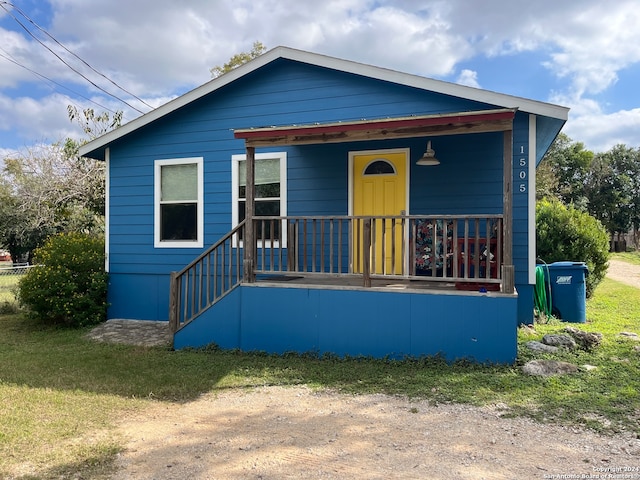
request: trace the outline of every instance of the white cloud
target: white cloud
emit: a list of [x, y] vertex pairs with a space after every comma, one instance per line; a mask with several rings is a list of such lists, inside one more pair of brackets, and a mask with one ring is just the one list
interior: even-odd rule
[[609, 113], [605, 112], [597, 101], [574, 94], [570, 96], [558, 95], [552, 98], [553, 102], [571, 107], [569, 119], [563, 131], [575, 141], [579, 141], [585, 144], [587, 148], [595, 152], [603, 152], [608, 150], [616, 144], [624, 144], [634, 148], [640, 146], [640, 107], [621, 110]]
[[[564, 32], [553, 38], [561, 50], [552, 55], [548, 64], [558, 75], [571, 77], [575, 91], [579, 93], [598, 93], [616, 83], [617, 71], [640, 61], [640, 29], [636, 28], [640, 21], [640, 12], [637, 7], [637, 3], [628, 3], [616, 4], [615, 8], [606, 3], [598, 3], [583, 9], [567, 20]], [[571, 33], [566, 35], [567, 29]]]
[[308, 45], [313, 49], [328, 54], [403, 71], [430, 76], [443, 76], [451, 73], [459, 60], [470, 55], [471, 51], [464, 39], [449, 32], [450, 25], [436, 16], [424, 17], [414, 12], [404, 11], [397, 8], [383, 6], [371, 11], [364, 11], [327, 23], [322, 23], [322, 43]]
[[608, 85], [618, 69], [640, 60], [640, 29], [636, 28], [640, 21], [640, 12], [636, 0], [618, 0], [613, 4], [596, 0], [583, 0], [579, 2], [559, 2], [555, 0], [539, 0], [535, 2], [522, 2], [506, 0], [491, 0], [483, 3], [482, 7], [471, 8], [466, 0], [450, 0], [446, 18], [451, 23], [453, 32], [464, 36], [475, 49], [475, 54], [486, 55], [501, 55], [538, 49], [548, 52], [549, 56], [548, 66], [558, 75], [572, 75], [577, 83], [586, 77], [597, 88]]
[[224, 63], [234, 53], [248, 50], [256, 39], [271, 47], [285, 45], [416, 73], [441, 76], [450, 73], [459, 59], [469, 55], [471, 51], [463, 37], [450, 33], [450, 23], [436, 15], [426, 16], [419, 11], [397, 8], [393, 4], [377, 6], [374, 2], [361, 0], [318, 2], [313, 9], [301, 8], [299, 2], [292, 0], [213, 2], [202, 0], [182, 4], [165, 0], [158, 2], [149, 10], [147, 0], [128, 0], [125, 14], [117, 2], [89, 2], [74, 0], [54, 0], [58, 12], [52, 24], [52, 32], [83, 57], [92, 59], [92, 64], [134, 91], [151, 95], [173, 93], [178, 88], [190, 87], [208, 80], [210, 67]]
[[227, 59], [234, 53], [245, 49], [253, 43], [238, 41], [239, 31], [234, 21], [229, 2], [192, 1], [187, 4], [163, 0], [155, 2], [152, 9], [145, 0], [129, 0], [125, 9], [117, 2], [89, 2], [74, 0], [54, 0], [54, 5], [64, 4], [64, 14], [57, 14], [52, 25], [55, 35], [73, 42], [72, 49], [82, 57], [92, 59], [93, 66], [107, 74], [128, 89], [138, 94], [151, 96], [172, 94], [177, 88], [189, 88], [210, 79], [209, 69]]
[[4, 96], [0, 96], [0, 130], [12, 130], [20, 132], [20, 137], [16, 139], [16, 144], [23, 144], [27, 146], [35, 141], [49, 143], [58, 141], [67, 137], [78, 138], [82, 133], [79, 128], [72, 124], [67, 117], [67, 105], [75, 102], [68, 97], [56, 93], [47, 97], [36, 99], [27, 97], [11, 98]]
[[456, 81], [456, 83], [476, 88], [480, 88], [480, 86], [477, 79], [478, 75], [476, 71], [471, 70], [467, 69], [463, 69], [460, 73]]
[[587, 114], [578, 116], [570, 121], [564, 131], [574, 140], [583, 142], [589, 149], [595, 152], [607, 151], [616, 144], [623, 144], [635, 148], [640, 145], [640, 107], [629, 110], [623, 110], [608, 114]]

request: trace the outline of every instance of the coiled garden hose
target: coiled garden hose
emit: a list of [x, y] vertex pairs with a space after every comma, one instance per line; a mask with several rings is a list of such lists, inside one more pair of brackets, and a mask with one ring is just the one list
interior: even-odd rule
[[547, 264], [536, 266], [536, 283], [534, 291], [534, 304], [536, 309], [540, 314], [544, 314], [547, 318], [551, 316], [552, 310], [552, 300], [550, 282], [545, 281], [545, 273], [544, 268], [547, 268], [547, 278], [550, 278]]

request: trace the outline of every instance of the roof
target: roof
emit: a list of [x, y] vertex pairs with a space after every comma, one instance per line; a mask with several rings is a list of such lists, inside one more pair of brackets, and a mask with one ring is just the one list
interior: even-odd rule
[[235, 138], [244, 139], [246, 146], [296, 145], [396, 138], [405, 138], [428, 134], [449, 135], [510, 130], [517, 109], [488, 110], [405, 117], [386, 118], [373, 120], [350, 121], [301, 125], [239, 129], [234, 130]]
[[556, 105], [429, 78], [310, 52], [279, 46], [223, 75], [206, 83], [130, 122], [95, 139], [82, 146], [78, 152], [82, 156], [102, 155], [96, 152], [106, 147], [111, 143], [217, 90], [252, 72], [278, 59], [285, 59], [363, 76], [429, 91], [476, 101], [509, 109], [513, 109], [567, 121], [569, 108]]

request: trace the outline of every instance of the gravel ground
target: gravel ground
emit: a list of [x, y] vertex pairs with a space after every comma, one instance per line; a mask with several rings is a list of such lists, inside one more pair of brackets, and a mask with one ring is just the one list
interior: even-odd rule
[[[305, 387], [265, 387], [246, 390], [234, 389], [206, 395], [195, 401], [181, 405], [158, 404], [136, 417], [122, 420], [120, 431], [129, 441], [117, 462], [119, 469], [113, 480], [146, 479], [391, 479], [510, 479], [613, 478], [640, 479], [640, 439], [625, 435], [609, 437], [578, 429], [538, 423], [522, 418], [503, 418], [505, 407], [498, 405], [482, 408], [452, 404], [440, 405], [383, 395], [347, 395], [329, 392], [315, 392]], [[640, 287], [640, 268], [612, 261], [609, 277]]]
[[436, 405], [383, 395], [362, 395], [354, 396], [324, 392], [316, 393], [304, 387], [266, 387], [249, 390], [231, 390], [215, 395], [207, 395], [189, 404], [159, 406], [142, 417], [124, 423], [121, 430], [132, 440], [118, 462], [120, 470], [114, 479], [391, 479], [513, 479], [580, 478], [617, 468], [640, 468], [640, 440], [630, 437], [605, 437], [579, 429], [540, 424], [522, 418], [508, 419], [500, 417], [505, 410], [499, 406], [483, 408], [452, 404]]

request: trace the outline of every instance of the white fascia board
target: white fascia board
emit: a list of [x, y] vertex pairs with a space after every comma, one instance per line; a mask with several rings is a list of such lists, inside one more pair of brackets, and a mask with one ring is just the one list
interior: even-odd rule
[[279, 46], [223, 75], [208, 82], [132, 121], [82, 146], [79, 151], [80, 156], [85, 156], [134, 131], [228, 84], [277, 59], [282, 58], [399, 84], [507, 108], [516, 108], [522, 111], [564, 120], [568, 119], [568, 108], [556, 105], [476, 88], [424, 77], [310, 52]]

